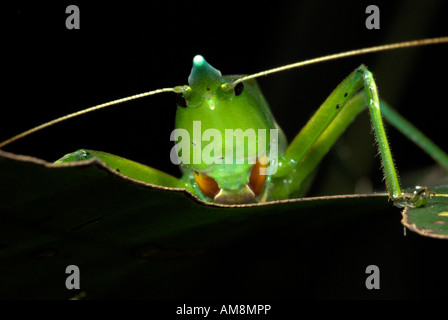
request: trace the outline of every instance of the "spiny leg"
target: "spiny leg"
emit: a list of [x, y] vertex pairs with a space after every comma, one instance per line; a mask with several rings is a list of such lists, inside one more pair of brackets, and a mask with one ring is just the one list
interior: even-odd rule
[[273, 177], [270, 200], [286, 196], [291, 196], [295, 190], [299, 189], [313, 171], [324, 156], [357, 115], [367, 106], [369, 110], [379, 149], [387, 187], [390, 197], [397, 206], [414, 206], [422, 203], [421, 198], [417, 199], [402, 193], [397, 174], [382, 120], [377, 89], [372, 75], [365, 66], [361, 65], [344, 80], [330, 95], [292, 142], [281, 161], [289, 163]]

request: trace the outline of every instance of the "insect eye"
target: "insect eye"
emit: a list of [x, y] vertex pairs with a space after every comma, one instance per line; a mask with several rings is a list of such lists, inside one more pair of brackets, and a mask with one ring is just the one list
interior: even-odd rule
[[212, 178], [206, 175], [199, 173], [195, 173], [194, 176], [195, 176], [195, 180], [197, 184], [203, 195], [208, 197], [213, 198], [217, 195], [220, 190], [220, 189], [216, 181]]
[[261, 168], [266, 168], [267, 166], [267, 162], [266, 164], [262, 164], [257, 160], [257, 161], [255, 165], [254, 165], [252, 169], [251, 174], [249, 181], [249, 186], [256, 196], [258, 195], [264, 190], [266, 178], [266, 175], [261, 175]]
[[234, 92], [235, 96], [238, 96], [243, 92], [244, 88], [244, 84], [241, 82], [237, 84], [234, 88]]
[[177, 93], [176, 96], [176, 104], [181, 107], [185, 108], [187, 107], [187, 103], [183, 94], [181, 93]]

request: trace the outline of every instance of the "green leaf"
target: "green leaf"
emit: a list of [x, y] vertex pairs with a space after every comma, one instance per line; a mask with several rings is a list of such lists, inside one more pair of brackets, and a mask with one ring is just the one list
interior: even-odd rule
[[403, 217], [402, 224], [411, 230], [421, 235], [435, 238], [448, 239], [448, 186], [440, 186], [442, 187], [433, 188], [433, 191], [436, 192], [436, 196], [432, 197], [425, 206], [418, 208], [405, 208], [402, 213]]
[[[0, 298], [79, 299], [124, 298], [297, 297], [314, 290], [316, 281], [312, 280], [308, 286], [302, 279], [326, 277], [324, 270], [344, 267], [344, 274], [362, 272], [375, 254], [380, 240], [387, 243], [374, 261], [381, 261], [384, 250], [389, 250], [391, 242], [404, 241], [401, 230], [391, 218], [396, 211], [385, 194], [355, 195], [321, 197], [287, 200], [263, 204], [237, 205], [218, 205], [201, 202], [186, 190], [151, 185], [125, 176], [95, 158], [84, 161], [56, 165], [34, 158], [16, 155], [0, 151], [0, 284]], [[66, 290], [66, 268], [69, 264], [79, 266], [81, 274], [81, 290]], [[358, 277], [349, 296], [362, 296], [366, 291], [358, 292], [359, 282]], [[326, 293], [324, 281], [318, 286]], [[370, 252], [361, 258], [359, 252]], [[330, 291], [334, 284], [331, 280], [328, 284]], [[374, 247], [368, 251], [370, 242]]]
[[[65, 289], [65, 267], [73, 264], [79, 266], [82, 274], [82, 287], [90, 298], [121, 297], [169, 297], [184, 296], [200, 283], [209, 283], [207, 278], [217, 273], [224, 274], [227, 267], [220, 260], [232, 261], [228, 255], [251, 243], [257, 244], [251, 251], [264, 249], [267, 240], [285, 249], [292, 244], [300, 244], [304, 234], [322, 232], [322, 227], [339, 228], [347, 221], [356, 221], [359, 217], [373, 215], [377, 217], [376, 210], [390, 212], [391, 206], [385, 194], [309, 198], [280, 201], [274, 203], [245, 205], [215, 205], [202, 202], [185, 190], [154, 186], [121, 175], [95, 158], [85, 161], [56, 165], [41, 160], [0, 151], [0, 283], [0, 298], [72, 298], [76, 293]], [[276, 252], [268, 249], [260, 257], [267, 258]], [[281, 240], [286, 234], [290, 239], [285, 242]], [[293, 258], [296, 248], [288, 256]], [[204, 270], [202, 265], [210, 265]], [[182, 284], [183, 291], [177, 287]]]

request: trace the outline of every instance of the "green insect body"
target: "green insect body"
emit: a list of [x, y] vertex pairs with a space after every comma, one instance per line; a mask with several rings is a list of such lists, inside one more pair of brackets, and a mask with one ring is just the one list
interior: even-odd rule
[[[239, 76], [222, 76], [220, 72], [208, 64], [202, 56], [196, 56], [193, 61], [193, 68], [189, 78], [189, 85], [178, 88], [179, 97], [176, 118], [176, 129], [183, 129], [191, 136], [195, 136], [194, 123], [202, 123], [192, 142], [188, 144], [188, 161], [181, 164], [183, 187], [191, 191], [205, 201], [225, 203], [236, 203], [259, 202], [299, 197], [306, 192], [317, 166], [328, 151], [358, 114], [368, 107], [379, 149], [387, 187], [390, 197], [397, 206], [422, 206], [431, 195], [428, 191], [424, 197], [402, 193], [393, 159], [383, 124], [381, 110], [384, 110], [391, 123], [402, 121], [402, 117], [393, 111], [386, 103], [380, 102], [375, 82], [369, 70], [363, 64], [341, 82], [288, 146], [285, 135], [276, 122], [268, 104], [255, 81], [251, 79], [238, 82]], [[194, 158], [202, 160], [206, 145], [202, 144], [200, 139], [207, 129], [217, 130], [220, 134], [219, 156], [228, 152], [228, 141], [221, 136], [229, 130], [263, 129], [267, 131], [277, 128], [278, 134], [276, 138], [255, 133], [256, 141], [266, 145], [263, 152], [242, 140], [231, 142], [231, 163], [205, 163], [201, 161], [194, 163]], [[260, 168], [264, 168], [269, 164], [270, 169], [275, 163], [275, 170], [267, 170], [264, 175], [260, 174]], [[234, 152], [235, 147], [242, 147], [245, 151], [238, 157]], [[444, 152], [439, 150], [446, 163], [448, 158]], [[239, 165], [235, 160], [245, 160]], [[275, 143], [274, 157], [271, 151]], [[265, 160], [265, 166], [259, 164]], [[252, 160], [251, 164], [246, 162]]]
[[[228, 204], [272, 201], [303, 196], [311, 183], [314, 171], [322, 159], [340, 136], [359, 113], [368, 107], [377, 140], [389, 196], [398, 207], [412, 207], [424, 205], [432, 194], [428, 191], [411, 194], [402, 193], [382, 121], [381, 109], [390, 121], [409, 138], [416, 133], [421, 134], [419, 140], [424, 141], [420, 146], [443, 166], [448, 168], [448, 156], [395, 112], [385, 103], [379, 100], [373, 76], [365, 66], [361, 65], [339, 84], [289, 145], [283, 132], [276, 122], [268, 104], [254, 79], [246, 79], [242, 76], [222, 76], [220, 72], [207, 63], [202, 56], [195, 56], [188, 84], [167, 90], [176, 92], [178, 96], [175, 130], [170, 140], [185, 142], [182, 148], [173, 148], [172, 161], [181, 159], [179, 164], [184, 176], [179, 179], [149, 167], [143, 166], [126, 159], [98, 151], [81, 150], [67, 155], [55, 163], [61, 163], [97, 157], [122, 174], [147, 182], [165, 187], [184, 188], [204, 201]], [[252, 130], [254, 144], [247, 143], [244, 134], [241, 140], [232, 135], [229, 141], [225, 133], [229, 132]], [[204, 154], [211, 154], [214, 161], [210, 162], [204, 161]], [[208, 148], [210, 139], [215, 143], [212, 153]], [[218, 135], [205, 137], [208, 130]], [[117, 102], [111, 102], [91, 109], [97, 109]], [[273, 135], [271, 130], [276, 130], [277, 134]]]
[[222, 76], [220, 72], [207, 63], [203, 57], [198, 55], [193, 60], [193, 67], [188, 80], [189, 85], [160, 89], [95, 106], [45, 123], [0, 143], [0, 148], [41, 129], [76, 116], [130, 100], [164, 92], [175, 92], [178, 98], [175, 125], [171, 140], [177, 142], [171, 153], [171, 160], [180, 165], [183, 176], [179, 179], [165, 173], [129, 160], [99, 151], [81, 150], [63, 157], [55, 163], [82, 161], [95, 156], [122, 174], [138, 180], [169, 188], [184, 188], [204, 201], [229, 204], [259, 202], [295, 198], [305, 194], [318, 164], [358, 114], [368, 108], [381, 157], [381, 162], [390, 199], [399, 207], [412, 207], [424, 205], [429, 197], [434, 195], [426, 188], [421, 188], [416, 192], [407, 194], [402, 192], [383, 123], [382, 115], [401, 132], [418, 145], [444, 168], [448, 170], [448, 155], [402, 117], [387, 104], [379, 99], [375, 82], [371, 73], [363, 64], [351, 72], [333, 91], [289, 145], [283, 132], [276, 122], [268, 104], [254, 79], [259, 76], [293, 68], [312, 63], [325, 61], [363, 53], [430, 44], [448, 42], [448, 36], [400, 43], [350, 51], [297, 63], [248, 76]]
[[[206, 129], [214, 129], [223, 134], [226, 130], [266, 129], [279, 129], [277, 158], [268, 157], [273, 142], [266, 138], [266, 154], [258, 154], [250, 148], [244, 154], [245, 160], [266, 156], [270, 165], [275, 160], [279, 170], [272, 174], [268, 173], [266, 177], [257, 177], [258, 166], [253, 164], [216, 164], [192, 163], [195, 154], [200, 160], [206, 146], [197, 139], [190, 144], [188, 164], [181, 164], [184, 175], [182, 179], [186, 184], [184, 187], [191, 189], [204, 200], [226, 203], [241, 203], [284, 199], [303, 195], [311, 175], [318, 163], [353, 119], [366, 106], [366, 97], [371, 101], [373, 122], [379, 135], [385, 134], [379, 110], [379, 102], [372, 76], [363, 65], [341, 83], [294, 140], [288, 148], [285, 136], [277, 124], [264, 97], [254, 81], [247, 81], [233, 86], [232, 84], [238, 77], [223, 77], [220, 72], [213, 68], [200, 56], [195, 56], [193, 63], [193, 67], [189, 80], [189, 86], [182, 87], [181, 96], [178, 105], [176, 117], [176, 129], [185, 129], [189, 136], [195, 136], [193, 125], [195, 121], [202, 124], [199, 138]], [[394, 166], [386, 139], [379, 143], [385, 162], [387, 180], [391, 185], [391, 196], [398, 197], [401, 193], [396, 177]], [[227, 147], [223, 138], [221, 145], [222, 155], [226, 152]], [[234, 141], [234, 147], [241, 147], [241, 141]], [[364, 87], [368, 87], [361, 95], [357, 92]], [[257, 143], [261, 137], [257, 134]]]

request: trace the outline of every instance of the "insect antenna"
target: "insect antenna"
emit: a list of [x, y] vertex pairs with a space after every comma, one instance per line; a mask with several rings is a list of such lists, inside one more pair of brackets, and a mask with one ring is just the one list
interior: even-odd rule
[[323, 62], [333, 60], [364, 54], [397, 49], [415, 47], [434, 44], [444, 43], [448, 43], [448, 36], [443, 37], [416, 40], [403, 42], [390, 44], [358, 49], [311, 59], [294, 63], [263, 71], [250, 75], [242, 77], [232, 82], [223, 85], [225, 90], [233, 89], [238, 83], [263, 76], [309, 65]]
[[173, 88], [167, 88], [159, 89], [126, 97], [101, 104], [79, 111], [69, 114], [47, 122], [28, 130], [23, 132], [4, 141], [0, 143], [0, 148], [1, 148], [13, 142], [23, 138], [31, 134], [69, 119], [77, 117], [84, 114], [115, 105], [145, 97], [165, 92], [176, 92], [182, 89], [180, 87]]

